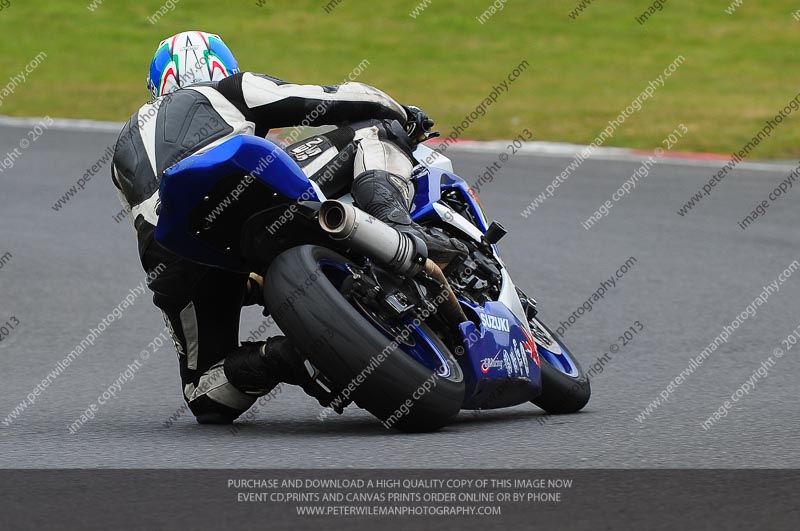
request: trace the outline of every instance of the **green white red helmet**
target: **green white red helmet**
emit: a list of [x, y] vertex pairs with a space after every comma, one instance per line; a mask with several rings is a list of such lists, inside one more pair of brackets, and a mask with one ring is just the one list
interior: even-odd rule
[[230, 50], [218, 35], [199, 31], [188, 31], [179, 33], [161, 41], [151, 63], [147, 82], [151, 95], [155, 98], [168, 94], [182, 87], [201, 82], [217, 81], [239, 72], [237, 61]]

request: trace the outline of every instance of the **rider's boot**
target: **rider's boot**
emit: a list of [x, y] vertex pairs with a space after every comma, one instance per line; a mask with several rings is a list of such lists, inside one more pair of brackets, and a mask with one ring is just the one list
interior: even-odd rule
[[468, 248], [457, 239], [449, 238], [442, 234], [425, 230], [411, 219], [409, 212], [411, 203], [411, 183], [398, 176], [383, 170], [368, 170], [355, 178], [352, 188], [352, 195], [356, 206], [379, 220], [388, 224], [400, 232], [414, 235], [421, 239], [427, 246], [429, 258], [439, 264], [448, 264], [454, 257], [468, 255]]
[[247, 394], [262, 396], [268, 393], [282, 382], [300, 386], [306, 393], [315, 398], [325, 407], [329, 405], [333, 396], [316, 382], [305, 369], [301, 357], [286, 336], [274, 336], [263, 342], [243, 342], [241, 347], [225, 358], [224, 369], [228, 381], [239, 390]]

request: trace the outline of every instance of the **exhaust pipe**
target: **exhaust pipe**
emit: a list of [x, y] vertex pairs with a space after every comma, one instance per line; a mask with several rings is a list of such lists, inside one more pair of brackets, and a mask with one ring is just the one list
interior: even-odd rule
[[319, 221], [323, 230], [331, 235], [333, 239], [345, 242], [349, 248], [371, 258], [383, 266], [403, 275], [414, 276], [424, 268], [427, 257], [427, 248], [419, 239], [399, 232], [385, 223], [350, 205], [336, 200], [329, 200], [322, 203], [319, 215]]
[[319, 214], [319, 224], [335, 240], [343, 241], [349, 248], [374, 260], [378, 263], [398, 273], [412, 277], [423, 271], [444, 286], [447, 296], [442, 308], [448, 320], [456, 325], [468, 320], [440, 267], [427, 257], [427, 250], [423, 242], [417, 238], [400, 232], [356, 207], [336, 200], [328, 200], [322, 203]]

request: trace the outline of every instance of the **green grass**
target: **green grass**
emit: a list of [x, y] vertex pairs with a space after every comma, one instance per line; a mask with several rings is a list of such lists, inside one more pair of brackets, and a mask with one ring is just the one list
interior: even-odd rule
[[[680, 53], [687, 61], [642, 109], [624, 123], [606, 145], [653, 149], [681, 122], [691, 130], [675, 149], [689, 151], [730, 152], [739, 148], [800, 90], [800, 23], [791, 16], [800, 6], [795, 0], [746, 0], [733, 16], [723, 12], [729, 1], [671, 0], [643, 26], [634, 21], [648, 3], [629, 0], [595, 0], [575, 21], [567, 16], [579, 0], [512, 0], [482, 26], [476, 19], [491, 3], [487, 0], [434, 0], [415, 20], [408, 15], [418, 1], [344, 0], [329, 14], [324, 11], [325, 0], [266, 1], [265, 8], [256, 7], [256, 0], [237, 2], [182, 0], [154, 26], [146, 19], [163, 4], [160, 0], [130, 2], [107, 0], [92, 13], [86, 8], [89, 0], [14, 1], [0, 13], [0, 87], [42, 49], [49, 57], [0, 108], [1, 114], [124, 120], [148, 98], [145, 81], [149, 59], [160, 39], [184, 29], [200, 29], [219, 33], [234, 50], [243, 69], [264, 72], [298, 83], [337, 83], [364, 58], [371, 63], [359, 80], [382, 88], [402, 102], [426, 108], [445, 133], [471, 111], [523, 59], [531, 66], [464, 136], [475, 139], [511, 138], [527, 127], [541, 140], [588, 143]], [[800, 156], [800, 123], [794, 115], [753, 152], [753, 159]]]

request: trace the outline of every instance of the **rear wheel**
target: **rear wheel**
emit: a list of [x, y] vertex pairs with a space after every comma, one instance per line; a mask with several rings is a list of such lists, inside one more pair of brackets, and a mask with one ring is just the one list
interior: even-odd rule
[[536, 344], [541, 364], [542, 394], [531, 402], [551, 414], [565, 414], [579, 412], [588, 402], [591, 395], [591, 388], [589, 379], [585, 374], [579, 363], [562, 342], [558, 340], [548, 327], [537, 318], [535, 310], [532, 304], [524, 298], [522, 300]]
[[286, 335], [333, 386], [339, 397], [348, 396], [383, 422], [385, 426], [413, 432], [435, 430], [447, 424], [459, 411], [464, 400], [465, 385], [460, 367], [444, 343], [423, 323], [390, 321], [342, 294], [351, 276], [346, 258], [324, 247], [305, 245], [286, 251], [274, 260], [265, 277], [265, 301], [276, 322]]

